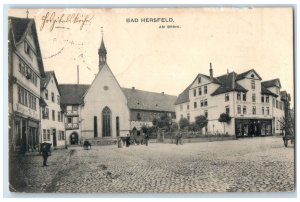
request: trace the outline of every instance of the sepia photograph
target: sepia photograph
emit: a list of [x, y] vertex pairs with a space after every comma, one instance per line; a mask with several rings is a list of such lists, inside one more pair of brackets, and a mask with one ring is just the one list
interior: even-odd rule
[[295, 46], [294, 25], [295, 10], [293, 6], [230, 6], [222, 7], [218, 5], [206, 7], [125, 8], [75, 7], [36, 7], [8, 8], [6, 20], [7, 32], [3, 34], [7, 42], [8, 104], [8, 139], [4, 144], [8, 144], [8, 188], [11, 193], [92, 193], [100, 194], [143, 193], [291, 193], [296, 191], [295, 150]]

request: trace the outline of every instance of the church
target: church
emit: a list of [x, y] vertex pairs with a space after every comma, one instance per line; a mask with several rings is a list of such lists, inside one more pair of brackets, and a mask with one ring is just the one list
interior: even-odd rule
[[80, 144], [84, 139], [88, 139], [94, 144], [108, 144], [115, 141], [118, 136], [126, 136], [134, 127], [139, 130], [143, 125], [152, 126], [152, 119], [159, 118], [162, 114], [166, 114], [170, 117], [175, 120], [175, 102], [178, 96], [168, 95], [163, 92], [161, 93], [150, 92], [136, 89], [135, 87], [129, 88], [122, 88], [119, 84], [113, 73], [107, 63], [107, 51], [102, 37], [101, 45], [98, 51], [99, 59], [99, 71], [96, 76], [91, 85], [71, 84], [62, 84], [58, 86], [61, 93], [61, 104], [65, 112], [66, 119], [65, 124], [67, 144]]

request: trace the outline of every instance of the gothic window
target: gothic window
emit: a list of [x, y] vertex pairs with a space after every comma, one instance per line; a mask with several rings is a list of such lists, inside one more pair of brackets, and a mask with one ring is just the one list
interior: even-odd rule
[[102, 112], [102, 131], [103, 137], [107, 137], [111, 136], [111, 110], [107, 107], [105, 107]]

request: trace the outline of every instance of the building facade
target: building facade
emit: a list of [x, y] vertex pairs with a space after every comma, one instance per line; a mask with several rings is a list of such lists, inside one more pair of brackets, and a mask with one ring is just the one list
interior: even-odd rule
[[[247, 136], [260, 136], [269, 135], [280, 132], [281, 128], [279, 127], [280, 123], [284, 116], [284, 110], [282, 97], [280, 93], [281, 86], [279, 79], [262, 82], [262, 79], [254, 69], [249, 70], [240, 74], [232, 72], [216, 77], [213, 76], [213, 70], [210, 64], [210, 72], [209, 76], [204, 74], [198, 74], [191, 84], [179, 95], [175, 103], [176, 115], [178, 123], [181, 118], [187, 118], [190, 122], [194, 122], [196, 117], [202, 115], [207, 117], [208, 121], [208, 126], [201, 132], [210, 134], [227, 133], [238, 137]], [[224, 124], [218, 121], [221, 113], [227, 113], [231, 118], [230, 122]]]
[[41, 79], [44, 75], [44, 68], [35, 23], [33, 19], [24, 18], [9, 17], [9, 50], [8, 55], [9, 59], [8, 61], [9, 95], [9, 137], [10, 151], [21, 152], [25, 152], [37, 150], [40, 142], [40, 122], [41, 118], [40, 107], [40, 85]]
[[119, 136], [126, 136], [134, 127], [139, 130], [143, 125], [152, 126], [152, 119], [157, 118], [164, 113], [175, 119], [175, 112], [174, 103], [177, 97], [163, 93], [157, 93], [128, 88], [122, 88], [119, 84], [107, 63], [107, 52], [102, 38], [100, 47], [98, 51], [99, 59], [99, 71], [91, 85], [67, 84], [58, 85], [62, 96], [61, 103], [65, 109], [67, 144], [80, 144], [84, 139], [88, 139], [94, 143], [108, 142], [115, 139]]
[[51, 143], [54, 148], [62, 148], [65, 146], [66, 142], [65, 134], [64, 115], [60, 105], [61, 96], [58, 87], [58, 83], [54, 71], [45, 71], [45, 77], [41, 81], [41, 96], [43, 100], [44, 106], [42, 106], [41, 115], [42, 119], [41, 120], [41, 141], [44, 142]]

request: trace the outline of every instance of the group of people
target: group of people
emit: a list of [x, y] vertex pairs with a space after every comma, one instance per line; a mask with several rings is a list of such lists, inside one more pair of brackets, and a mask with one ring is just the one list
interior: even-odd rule
[[126, 147], [128, 147], [132, 144], [139, 144], [143, 145], [144, 143], [147, 147], [148, 145], [149, 136], [148, 133], [143, 133], [143, 134], [141, 137], [140, 134], [136, 133], [137, 134], [133, 133], [131, 134], [133, 135], [128, 134], [124, 139], [125, 139], [124, 142], [126, 145]]

